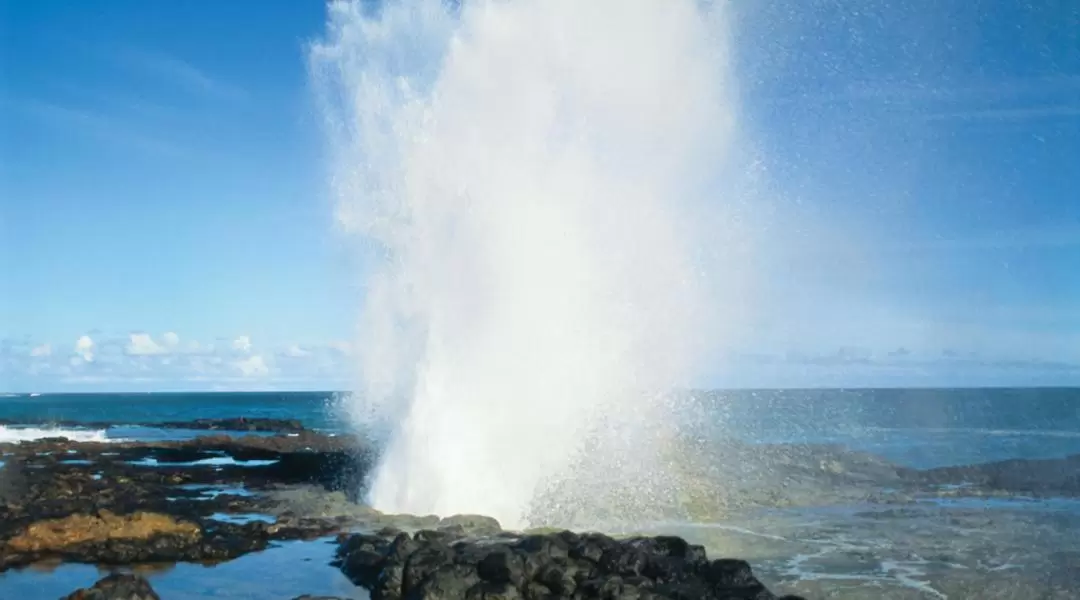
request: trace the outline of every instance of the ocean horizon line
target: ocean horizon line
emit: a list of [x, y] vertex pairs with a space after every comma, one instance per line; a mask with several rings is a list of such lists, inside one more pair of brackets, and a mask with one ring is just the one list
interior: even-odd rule
[[[958, 386], [924, 385], [840, 386], [748, 387], [737, 386], [684, 389], [672, 390], [678, 393], [703, 394], [730, 392], [861, 392], [884, 391], [939, 391], [943, 392], [972, 391], [1036, 390], [1041, 391], [1080, 391], [1080, 385], [1039, 385], [970, 385]], [[0, 399], [20, 397], [64, 397], [125, 396], [230, 395], [264, 396], [269, 395], [316, 395], [355, 394], [357, 390], [339, 389], [251, 389], [229, 390], [206, 390], [163, 389], [146, 391], [43, 391], [39, 392], [15, 391], [0, 391]]]

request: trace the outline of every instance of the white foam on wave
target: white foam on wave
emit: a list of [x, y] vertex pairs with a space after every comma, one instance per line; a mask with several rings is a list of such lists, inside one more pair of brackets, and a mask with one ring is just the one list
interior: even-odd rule
[[948, 596], [935, 588], [930, 582], [925, 579], [926, 575], [925, 571], [919, 567], [930, 563], [923, 559], [906, 561], [891, 560], [881, 561], [881, 570], [901, 585], [907, 588], [919, 591], [925, 595], [947, 600]]
[[[873, 546], [841, 538], [829, 540], [804, 540], [802, 542], [821, 546], [818, 551], [810, 553], [799, 553], [786, 560], [779, 571], [780, 575], [802, 581], [835, 581], [852, 582], [861, 581], [873, 586], [892, 585], [914, 590], [927, 597], [932, 597], [947, 600], [948, 596], [937, 589], [927, 579], [926, 567], [930, 566], [931, 562], [917, 556], [907, 560], [881, 560], [877, 570], [868, 572], [836, 572], [835, 568], [830, 568], [829, 561], [834, 555], [855, 554], [874, 554]], [[943, 567], [965, 569], [965, 566], [946, 563], [936, 563]], [[823, 561], [820, 565], [814, 561]]]
[[63, 437], [75, 442], [115, 442], [123, 440], [108, 437], [106, 430], [25, 427], [0, 425], [0, 443], [19, 443], [42, 439]]

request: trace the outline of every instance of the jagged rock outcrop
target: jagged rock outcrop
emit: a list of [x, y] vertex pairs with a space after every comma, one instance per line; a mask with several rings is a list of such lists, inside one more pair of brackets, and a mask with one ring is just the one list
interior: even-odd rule
[[112, 574], [95, 583], [92, 587], [78, 590], [67, 596], [62, 600], [161, 600], [148, 581], [139, 576], [127, 574]]
[[[639, 537], [620, 541], [597, 533], [581, 534], [565, 531], [556, 533], [527, 535], [505, 533], [486, 537], [465, 537], [450, 529], [383, 535], [352, 535], [341, 538], [336, 565], [355, 583], [371, 590], [372, 600], [555, 600], [564, 599], [647, 600], [774, 600], [778, 599], [755, 578], [747, 562], [735, 559], [709, 560], [704, 549], [677, 537]], [[797, 600], [792, 595], [781, 600]]]

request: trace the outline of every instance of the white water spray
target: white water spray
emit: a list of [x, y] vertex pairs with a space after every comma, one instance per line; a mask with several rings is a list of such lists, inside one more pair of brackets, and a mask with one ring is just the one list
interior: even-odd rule
[[438, 0], [388, 2], [370, 14], [359, 1], [331, 4], [326, 38], [311, 50], [312, 75], [329, 122], [339, 220], [366, 241], [365, 302], [360, 343], [362, 384], [356, 407], [384, 419], [392, 432], [370, 489], [370, 501], [381, 510], [425, 514], [480, 513], [494, 516], [509, 527], [526, 525], [540, 489], [584, 459], [614, 478], [643, 477], [664, 426], [675, 422], [669, 391], [695, 383], [733, 316], [733, 294], [717, 294], [717, 280], [735, 290], [740, 273], [727, 253], [739, 246], [722, 182], [729, 168], [736, 122], [721, 13], [694, 0], [523, 0], [467, 2], [451, 8]]

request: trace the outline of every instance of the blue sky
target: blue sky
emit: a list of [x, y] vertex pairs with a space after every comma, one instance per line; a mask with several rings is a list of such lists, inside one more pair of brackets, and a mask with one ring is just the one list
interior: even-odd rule
[[[322, 33], [325, 13], [321, 2], [155, 2], [116, 0], [105, 3], [0, 3], [0, 136], [0, 391], [339, 387], [350, 381], [350, 347], [362, 282], [347, 242], [334, 232], [319, 122], [305, 72], [305, 43]], [[734, 36], [744, 123], [772, 190], [771, 248], [760, 257], [762, 307], [739, 354], [704, 385], [941, 385], [1080, 384], [1080, 49], [1080, 6], [921, 0], [907, 3], [809, 2], [796, 9], [778, 2], [737, 2]]]

